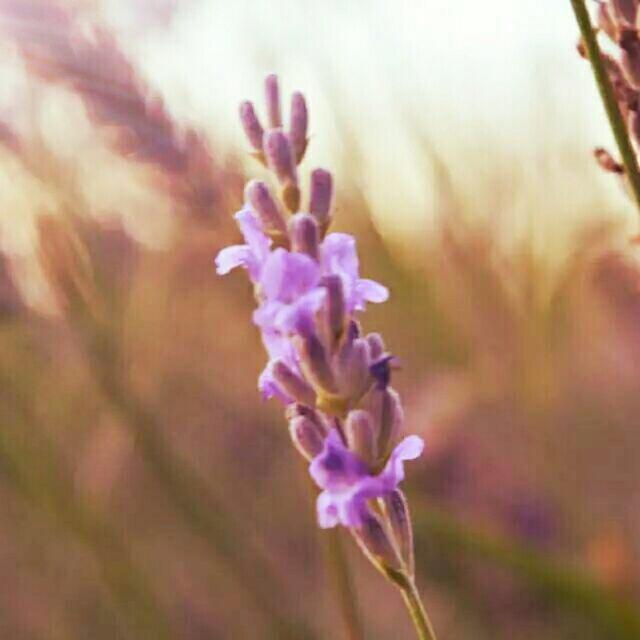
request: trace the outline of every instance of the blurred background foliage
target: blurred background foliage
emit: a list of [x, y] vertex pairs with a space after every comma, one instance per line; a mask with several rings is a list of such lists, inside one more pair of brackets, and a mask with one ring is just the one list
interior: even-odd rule
[[[262, 3], [208, 3], [0, 0], [2, 103], [0, 110], [0, 194], [3, 255], [0, 265], [0, 577], [0, 637], [9, 639], [218, 638], [340, 638], [342, 633], [308, 481], [289, 441], [279, 407], [261, 403], [254, 384], [265, 358], [250, 316], [253, 296], [241, 277], [215, 278], [212, 257], [238, 235], [230, 215], [239, 207], [248, 170], [229, 116], [214, 119], [194, 97], [201, 88], [215, 114], [218, 87], [228, 114], [268, 64], [281, 65], [308, 86], [318, 150], [310, 159], [335, 168], [338, 179], [336, 227], [357, 234], [365, 274], [389, 284], [393, 299], [365, 316], [367, 330], [380, 330], [403, 364], [395, 379], [406, 404], [407, 428], [425, 437], [428, 451], [406, 482], [415, 521], [420, 587], [442, 638], [636, 639], [640, 637], [640, 503], [638, 461], [640, 457], [640, 265], [631, 209], [612, 176], [601, 176], [589, 157], [589, 117], [599, 118], [587, 72], [572, 56], [572, 31], [516, 11], [504, 37], [515, 42], [519, 22], [562, 37], [568, 65], [554, 68], [542, 44], [537, 64], [522, 64], [525, 89], [490, 70], [484, 80], [500, 90], [475, 110], [483, 78], [463, 95], [454, 91], [460, 68], [470, 80], [474, 55], [486, 66], [488, 45], [469, 37], [468, 23], [446, 17], [439, 0], [398, 8], [376, 59], [388, 55], [387, 73], [402, 65], [398, 83], [374, 82], [355, 53], [380, 35], [381, 3], [371, 2], [368, 23], [358, 8], [325, 7], [326, 58], [313, 58], [313, 41], [294, 64], [287, 56], [300, 44], [268, 23], [260, 33]], [[349, 544], [368, 639], [412, 637], [402, 605]], [[422, 58], [415, 83], [430, 73], [444, 84], [441, 94], [409, 96], [412, 69], [391, 46], [413, 16], [418, 26], [406, 31], [409, 44], [422, 46], [415, 30], [430, 20], [433, 47], [453, 32], [449, 59]], [[212, 15], [212, 68], [219, 70], [203, 86], [198, 18]], [[454, 130], [464, 121], [441, 111], [442, 121], [428, 117], [447, 101], [477, 129]], [[326, 32], [340, 24], [352, 38], [336, 53]], [[254, 47], [227, 57], [229, 41], [252, 33]], [[181, 66], [185, 33], [194, 35], [193, 66]], [[311, 9], [302, 2], [293, 20], [314, 31]], [[453, 17], [476, 19], [464, 2]], [[513, 89], [523, 102], [501, 103]], [[358, 92], [375, 105], [364, 114]], [[495, 61], [503, 60], [504, 42], [496, 42]], [[342, 71], [333, 56], [351, 54]], [[362, 69], [344, 88], [345, 72]]]

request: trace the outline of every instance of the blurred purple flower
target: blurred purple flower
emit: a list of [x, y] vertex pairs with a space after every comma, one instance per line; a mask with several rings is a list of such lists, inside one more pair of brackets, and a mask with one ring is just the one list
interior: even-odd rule
[[423, 439], [414, 435], [403, 439], [394, 449], [380, 475], [371, 475], [370, 470], [364, 462], [345, 446], [337, 430], [333, 430], [326, 438], [323, 451], [310, 464], [310, 475], [323, 491], [318, 497], [317, 508], [319, 525], [323, 528], [330, 528], [340, 524], [349, 527], [360, 527], [365, 513], [367, 500], [384, 496], [394, 492], [404, 477], [404, 461], [415, 459], [421, 455], [424, 446]]

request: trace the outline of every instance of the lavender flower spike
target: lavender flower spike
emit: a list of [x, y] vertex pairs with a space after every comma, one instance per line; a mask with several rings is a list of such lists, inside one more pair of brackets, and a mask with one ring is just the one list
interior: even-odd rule
[[[309, 474], [321, 490], [317, 499], [317, 515], [320, 528], [342, 526], [350, 529], [364, 553], [374, 566], [406, 593], [411, 588], [414, 601], [412, 533], [408, 507], [399, 486], [404, 478], [404, 463], [421, 455], [424, 441], [416, 435], [401, 438], [404, 416], [399, 395], [390, 387], [393, 359], [379, 334], [362, 335], [358, 319], [368, 304], [386, 302], [390, 292], [380, 283], [361, 277], [355, 238], [345, 233], [329, 233], [334, 178], [322, 168], [312, 172], [308, 211], [300, 211], [301, 197], [297, 167], [306, 149], [308, 113], [303, 95], [293, 94], [290, 133], [282, 132], [278, 81], [273, 75], [265, 82], [269, 128], [257, 144], [261, 126], [250, 103], [243, 103], [240, 118], [251, 143], [281, 188], [278, 199], [265, 182], [251, 180], [245, 190], [246, 205], [235, 217], [245, 242], [221, 250], [216, 259], [217, 273], [225, 274], [237, 267], [245, 268], [254, 287], [256, 306], [252, 319], [261, 334], [268, 358], [257, 384], [264, 400], [273, 398], [286, 405], [290, 436], [296, 448], [309, 463]], [[411, 610], [414, 618], [425, 614]]]

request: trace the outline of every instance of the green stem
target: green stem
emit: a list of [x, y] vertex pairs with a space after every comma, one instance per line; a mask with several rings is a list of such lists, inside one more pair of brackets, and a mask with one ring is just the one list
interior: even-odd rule
[[630, 189], [636, 205], [640, 210], [640, 172], [636, 155], [629, 138], [627, 127], [621, 112], [608, 74], [602, 56], [596, 35], [587, 9], [584, 0], [571, 0], [572, 5], [593, 71], [596, 81], [622, 160]]
[[364, 640], [365, 636], [358, 607], [355, 589], [343, 543], [338, 530], [334, 529], [327, 532], [323, 537], [328, 565], [330, 570], [346, 633], [349, 640]]
[[405, 579], [397, 583], [399, 587], [406, 606], [411, 616], [419, 640], [437, 640], [434, 629], [423, 605], [414, 580], [405, 576]]

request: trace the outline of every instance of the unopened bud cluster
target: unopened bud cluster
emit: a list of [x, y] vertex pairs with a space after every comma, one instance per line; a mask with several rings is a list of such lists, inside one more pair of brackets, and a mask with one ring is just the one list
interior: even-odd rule
[[280, 94], [278, 81], [276, 75], [270, 75], [265, 79], [266, 128], [262, 125], [252, 102], [244, 101], [240, 106], [240, 119], [248, 140], [256, 157], [268, 166], [277, 177], [281, 190], [281, 197], [287, 209], [292, 213], [300, 208], [300, 190], [297, 174], [297, 166], [304, 157], [308, 141], [308, 116], [306, 102], [303, 95], [298, 92], [294, 93], [291, 99], [290, 121], [288, 131], [283, 128]]
[[407, 501], [398, 487], [404, 476], [404, 462], [420, 456], [424, 444], [417, 435], [401, 439], [404, 417], [399, 395], [389, 384], [394, 361], [379, 333], [364, 334], [356, 317], [369, 303], [385, 302], [389, 291], [377, 282], [360, 278], [355, 238], [343, 233], [329, 233], [334, 184], [331, 173], [321, 168], [311, 172], [307, 208], [303, 208], [298, 169], [307, 148], [308, 111], [303, 94], [296, 92], [292, 96], [289, 129], [284, 131], [278, 80], [271, 74], [265, 83], [266, 127], [261, 122], [252, 103], [243, 102], [240, 109], [241, 122], [254, 155], [270, 169], [280, 188], [277, 196], [265, 182], [250, 180], [245, 190], [245, 205], [235, 216], [246, 243], [222, 249], [216, 260], [218, 273], [223, 274], [238, 266], [245, 268], [253, 284], [257, 302], [253, 320], [260, 329], [269, 360], [258, 381], [263, 398], [276, 398], [285, 404], [291, 438], [298, 451], [310, 462], [310, 474], [322, 491], [317, 500], [318, 522], [323, 529], [341, 524], [351, 529], [367, 556], [389, 576], [399, 572], [410, 576], [413, 571], [412, 533]]

